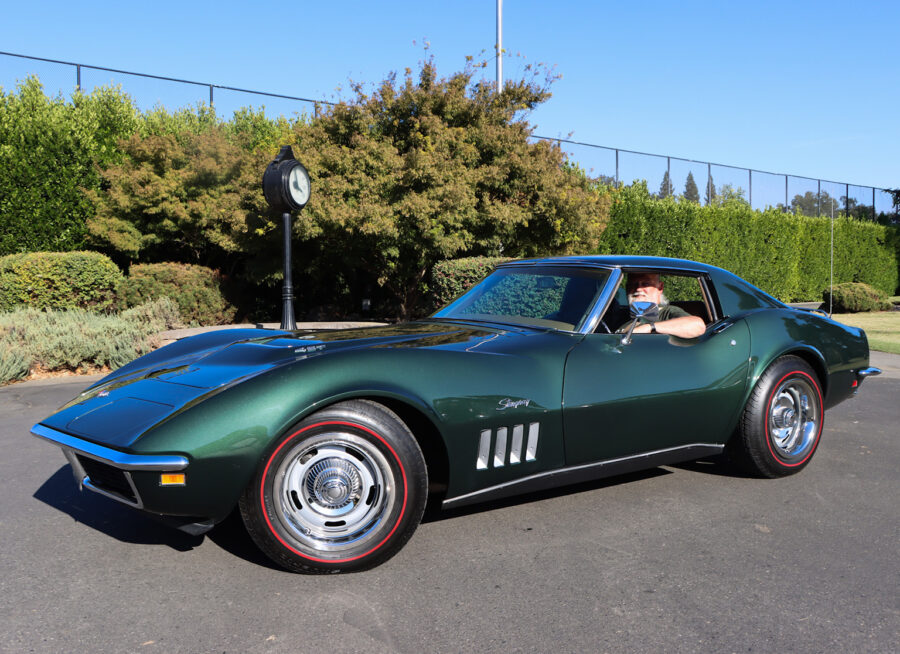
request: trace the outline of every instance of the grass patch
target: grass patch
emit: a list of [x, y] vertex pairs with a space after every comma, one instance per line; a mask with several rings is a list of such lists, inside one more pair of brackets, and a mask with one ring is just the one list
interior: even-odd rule
[[0, 384], [24, 378], [34, 371], [48, 372], [69, 370], [74, 371], [118, 368], [137, 357], [158, 347], [156, 333], [180, 324], [177, 306], [166, 297], [115, 315], [102, 315], [79, 309], [56, 311], [42, 311], [30, 308], [0, 314]]
[[834, 314], [832, 319], [845, 324], [863, 328], [868, 338], [870, 349], [897, 354], [900, 354], [900, 311], [884, 311], [879, 312], [844, 314]]

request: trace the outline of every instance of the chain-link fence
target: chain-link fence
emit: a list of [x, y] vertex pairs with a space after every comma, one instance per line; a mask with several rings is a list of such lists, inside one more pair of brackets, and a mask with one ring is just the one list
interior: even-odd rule
[[[591, 176], [618, 185], [644, 179], [649, 190], [662, 196], [672, 195], [683, 196], [703, 204], [713, 203], [722, 198], [740, 197], [756, 209], [771, 207], [811, 216], [845, 213], [862, 219], [897, 224], [900, 220], [892, 195], [885, 189], [756, 170], [727, 165], [634, 151], [536, 135], [535, 139], [554, 141]], [[333, 104], [326, 101], [147, 74], [4, 52], [0, 52], [0, 87], [11, 90], [26, 75], [37, 75], [48, 95], [68, 95], [74, 88], [87, 90], [100, 86], [120, 85], [142, 110], [156, 106], [179, 107], [208, 104], [220, 115], [230, 115], [240, 108], [251, 107], [271, 116], [316, 115], [319, 105]]]
[[842, 213], [861, 219], [889, 223], [900, 222], [892, 194], [885, 189], [756, 170], [728, 165], [634, 151], [562, 139], [536, 136], [535, 138], [557, 143], [573, 162], [577, 162], [589, 176], [617, 186], [640, 180], [647, 182], [649, 191], [660, 196], [683, 196], [702, 204], [714, 203], [725, 198], [741, 198], [756, 210], [772, 207], [808, 216], [830, 216]]

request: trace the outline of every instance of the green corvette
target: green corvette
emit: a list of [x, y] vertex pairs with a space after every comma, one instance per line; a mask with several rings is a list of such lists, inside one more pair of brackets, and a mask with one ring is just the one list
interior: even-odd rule
[[270, 558], [291, 571], [322, 573], [367, 569], [386, 561], [412, 537], [430, 495], [446, 508], [723, 453], [750, 473], [771, 478], [795, 473], [808, 464], [820, 441], [825, 410], [853, 395], [866, 377], [873, 375], [865, 333], [812, 312], [790, 308], [725, 270], [689, 261], [648, 257], [586, 256], [517, 261], [501, 265], [481, 283], [428, 319], [385, 327], [308, 333], [257, 329], [223, 330], [180, 340], [118, 369], [33, 428], [31, 433], [62, 448], [80, 486], [173, 522], [190, 533], [203, 533], [238, 508], [251, 537]]

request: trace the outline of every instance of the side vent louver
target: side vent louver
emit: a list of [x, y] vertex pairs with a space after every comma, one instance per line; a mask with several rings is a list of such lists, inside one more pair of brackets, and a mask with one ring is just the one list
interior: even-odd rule
[[501, 427], [496, 430], [496, 436], [492, 430], [481, 430], [476, 463], [476, 469], [480, 470], [487, 469], [489, 465], [495, 468], [502, 467], [507, 464], [514, 465], [522, 463], [523, 449], [524, 444], [524, 462], [536, 461], [539, 433], [539, 422], [533, 422], [528, 425], [527, 438], [527, 443], [525, 443], [525, 424], [513, 425], [511, 439], [509, 437], [509, 428]]

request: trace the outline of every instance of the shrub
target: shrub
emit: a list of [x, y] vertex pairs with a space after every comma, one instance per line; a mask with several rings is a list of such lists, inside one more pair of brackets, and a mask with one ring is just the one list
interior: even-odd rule
[[178, 325], [177, 309], [171, 300], [163, 298], [117, 315], [99, 315], [79, 308], [63, 311], [40, 311], [33, 308], [25, 308], [9, 313], [0, 313], [0, 384], [25, 377], [33, 366], [48, 371], [100, 368], [117, 368], [139, 356], [153, 350], [158, 344], [154, 336], [158, 332]]
[[892, 309], [893, 305], [886, 295], [865, 283], [852, 282], [835, 285], [832, 292], [827, 289], [823, 292], [823, 299], [826, 305], [830, 304], [834, 313], [850, 313], [888, 310]]
[[166, 263], [133, 265], [123, 285], [123, 295], [125, 306], [134, 307], [155, 299], [166, 297], [171, 298], [176, 304], [183, 320], [191, 324], [208, 325], [228, 324], [233, 320], [236, 310], [223, 296], [221, 286], [223, 280], [218, 272], [202, 266], [167, 262]]
[[432, 286], [434, 290], [434, 311], [450, 303], [489, 274], [497, 264], [510, 260], [508, 258], [492, 257], [472, 257], [438, 262], [433, 268], [431, 274]]
[[42, 309], [64, 309], [79, 308], [96, 312], [108, 312], [116, 308], [119, 288], [125, 278], [117, 267], [107, 256], [93, 252], [35, 252], [26, 254], [14, 254], [0, 258], [0, 310], [9, 311], [20, 306]]

